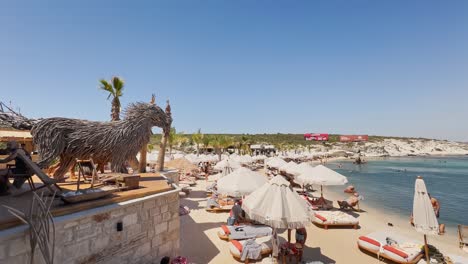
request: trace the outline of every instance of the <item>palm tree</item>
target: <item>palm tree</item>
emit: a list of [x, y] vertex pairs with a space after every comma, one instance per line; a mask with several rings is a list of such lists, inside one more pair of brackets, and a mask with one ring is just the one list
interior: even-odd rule
[[205, 150], [210, 146], [208, 145], [212, 144], [213, 139], [214, 138], [208, 135], [203, 135], [202, 141], [203, 147], [204, 145]]
[[120, 120], [120, 113], [121, 105], [120, 100], [119, 98], [123, 95], [124, 81], [124, 80], [119, 77], [115, 76], [111, 79], [110, 83], [107, 81], [103, 79], [100, 80], [100, 89], [109, 92], [108, 98], [109, 100], [112, 96], [111, 121], [116, 121]]
[[198, 129], [197, 133], [192, 134], [192, 139], [195, 144], [196, 144], [197, 148], [197, 155], [201, 154], [200, 153], [199, 148], [200, 145], [203, 141], [204, 136], [201, 132], [201, 129]]

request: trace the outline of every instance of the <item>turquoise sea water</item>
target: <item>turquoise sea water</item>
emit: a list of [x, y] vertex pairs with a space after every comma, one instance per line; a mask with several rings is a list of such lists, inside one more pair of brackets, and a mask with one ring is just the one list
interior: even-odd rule
[[[412, 210], [415, 179], [419, 175], [423, 176], [429, 193], [440, 201], [441, 206], [439, 222], [452, 226], [459, 224], [468, 225], [468, 156], [460, 156], [456, 157], [417, 157], [385, 158], [377, 160], [371, 160], [365, 165], [356, 165], [351, 162], [339, 162], [327, 164], [329, 167], [348, 177], [349, 183], [355, 186], [360, 194], [364, 195], [365, 202], [373, 206], [399, 214], [408, 218]], [[333, 187], [334, 190], [342, 190], [343, 187]], [[342, 168], [337, 168], [338, 163], [342, 163]]]

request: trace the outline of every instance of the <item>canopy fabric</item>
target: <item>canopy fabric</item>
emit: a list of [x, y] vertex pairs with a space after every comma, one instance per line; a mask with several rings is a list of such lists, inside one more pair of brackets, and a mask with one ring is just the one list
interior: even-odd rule
[[223, 170], [227, 167], [229, 167], [233, 169], [236, 169], [241, 167], [240, 163], [237, 162], [233, 160], [229, 159], [224, 159], [217, 163], [213, 168], [217, 170]]
[[343, 185], [349, 182], [348, 181], [347, 178], [339, 173], [326, 167], [322, 165], [317, 165], [319, 166], [314, 167], [310, 170], [302, 174], [297, 177], [298, 182], [302, 184], [314, 184], [326, 186], [335, 185]]
[[301, 163], [297, 165], [293, 167], [294, 166], [289, 167], [286, 171], [288, 173], [293, 175], [298, 176], [303, 173], [307, 172], [313, 168], [312, 166], [306, 163]]
[[298, 164], [292, 161], [289, 162], [279, 168], [280, 171], [284, 171], [286, 172], [291, 168], [295, 168], [299, 165]]
[[421, 233], [428, 234], [438, 234], [439, 229], [439, 225], [433, 208], [430, 200], [423, 178], [417, 178], [415, 184], [415, 189], [413, 205], [413, 217], [414, 225], [417, 231]]
[[259, 173], [255, 172], [243, 167], [237, 169], [233, 172], [219, 179], [217, 183], [218, 193], [227, 195], [235, 197], [241, 197], [249, 194], [256, 190], [268, 182], [266, 177]]
[[267, 159], [267, 156], [263, 155], [257, 155], [252, 157], [254, 161], [264, 160]]
[[305, 201], [295, 192], [290, 187], [290, 183], [281, 176], [276, 176], [271, 181], [266, 183], [244, 199], [242, 207], [250, 218], [266, 225], [276, 228], [286, 228], [291, 229], [300, 228], [310, 224], [312, 219], [312, 210]]
[[286, 163], [287, 162], [282, 159], [277, 157], [274, 157], [267, 159], [265, 162], [267, 166], [274, 168], [278, 168], [286, 164]]

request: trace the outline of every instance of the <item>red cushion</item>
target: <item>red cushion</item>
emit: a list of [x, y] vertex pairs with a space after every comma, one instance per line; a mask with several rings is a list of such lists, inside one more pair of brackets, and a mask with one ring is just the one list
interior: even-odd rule
[[225, 234], [228, 235], [230, 234], [230, 231], [226, 225], [221, 225], [221, 227]]
[[241, 243], [239, 241], [235, 240], [231, 240], [231, 243], [240, 251], [238, 252], [242, 252], [243, 247]]
[[323, 222], [327, 221], [327, 219], [319, 214], [315, 213], [315, 217], [323, 221]]
[[406, 259], [407, 257], [408, 259], [408, 254], [400, 250], [398, 250], [398, 249], [388, 245], [386, 245], [382, 247], [384, 248], [384, 249], [393, 253], [401, 257]]
[[374, 245], [378, 247], [380, 247], [380, 243], [377, 241], [373, 239], [369, 238], [365, 236], [360, 236], [359, 239], [360, 240], [367, 242]]

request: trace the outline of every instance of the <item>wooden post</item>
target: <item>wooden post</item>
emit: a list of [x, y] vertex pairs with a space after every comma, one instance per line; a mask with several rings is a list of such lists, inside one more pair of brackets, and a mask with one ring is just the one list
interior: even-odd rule
[[429, 251], [427, 241], [427, 237], [425, 233], [424, 235], [424, 244], [425, 252], [426, 260], [427, 264], [431, 263], [430, 262], [429, 255]]
[[145, 144], [140, 151], [139, 171], [140, 173], [144, 173], [146, 172], [147, 156], [147, 144]]
[[164, 170], [164, 162], [166, 147], [167, 141], [169, 134], [170, 128], [168, 129], [163, 129], [162, 136], [160, 144], [160, 149], [158, 155], [157, 170], [160, 172]]

